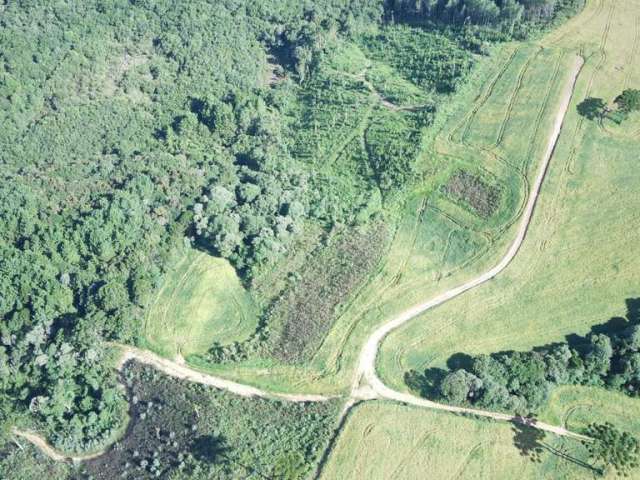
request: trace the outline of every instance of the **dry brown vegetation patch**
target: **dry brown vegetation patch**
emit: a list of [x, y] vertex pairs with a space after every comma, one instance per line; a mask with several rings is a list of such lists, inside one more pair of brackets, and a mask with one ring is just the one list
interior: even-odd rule
[[489, 184], [480, 177], [469, 173], [465, 171], [461, 170], [454, 174], [444, 188], [445, 193], [457, 200], [460, 200], [472, 208], [474, 212], [482, 217], [487, 218], [491, 216], [496, 210], [498, 206], [500, 195], [500, 191], [497, 186]]

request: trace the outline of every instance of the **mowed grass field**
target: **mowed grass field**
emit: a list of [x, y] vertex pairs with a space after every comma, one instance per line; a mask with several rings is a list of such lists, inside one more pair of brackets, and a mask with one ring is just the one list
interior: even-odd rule
[[250, 296], [243, 287], [232, 266], [225, 260], [194, 249], [186, 248], [177, 260], [175, 266], [167, 276], [162, 287], [150, 307], [144, 323], [144, 339], [147, 347], [162, 355], [172, 358], [179, 354], [186, 357], [191, 354], [205, 353], [215, 342], [225, 344], [244, 339], [254, 332], [257, 325], [257, 311]]
[[[381, 401], [363, 403], [352, 410], [338, 439], [334, 450], [323, 470], [321, 478], [325, 480], [342, 479], [380, 479], [444, 479], [467, 480], [486, 479], [497, 480], [524, 479], [581, 479], [598, 478], [586, 467], [578, 463], [587, 460], [585, 449], [578, 441], [547, 434], [537, 438], [529, 433], [518, 433], [512, 424], [481, 420]], [[533, 461], [530, 455], [523, 454], [523, 450], [536, 444], [540, 447], [539, 461]], [[605, 418], [619, 423], [627, 417], [618, 410], [618, 415], [610, 414], [605, 407], [597, 412], [606, 414]], [[568, 424], [572, 426], [579, 422], [580, 411], [577, 407], [568, 413]], [[640, 413], [636, 405], [627, 415]], [[618, 478], [610, 474], [604, 478]]]
[[[402, 377], [407, 370], [443, 366], [451, 355], [460, 352], [475, 354], [531, 347], [564, 340], [565, 334], [586, 334], [592, 326], [626, 314], [626, 299], [640, 297], [640, 245], [637, 240], [640, 223], [640, 171], [636, 168], [640, 143], [640, 138], [632, 135], [633, 129], [640, 127], [637, 116], [629, 119], [624, 132], [615, 131], [613, 125], [601, 126], [578, 115], [575, 106], [587, 97], [600, 97], [610, 102], [627, 86], [640, 85], [640, 64], [637, 50], [638, 18], [640, 14], [640, 1], [591, 1], [586, 10], [567, 25], [543, 40], [541, 44], [583, 53], [586, 60], [528, 233], [521, 250], [507, 270], [493, 280], [414, 320], [389, 336], [382, 346], [378, 367], [386, 382], [400, 388], [405, 388]], [[470, 127], [470, 137], [489, 128], [487, 122]]]

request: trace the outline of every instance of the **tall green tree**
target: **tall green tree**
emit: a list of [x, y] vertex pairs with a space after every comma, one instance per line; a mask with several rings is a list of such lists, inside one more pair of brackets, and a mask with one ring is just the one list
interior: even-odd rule
[[640, 89], [625, 89], [615, 100], [615, 102], [618, 106], [620, 110], [626, 113], [629, 113], [640, 110]]
[[639, 464], [640, 454], [640, 443], [637, 438], [627, 432], [619, 430], [610, 423], [600, 424], [593, 423], [588, 426], [585, 434], [593, 440], [584, 440], [583, 442], [589, 453], [590, 458], [597, 467], [602, 475], [603, 475], [614, 469], [620, 476], [628, 477], [633, 469], [637, 468]]

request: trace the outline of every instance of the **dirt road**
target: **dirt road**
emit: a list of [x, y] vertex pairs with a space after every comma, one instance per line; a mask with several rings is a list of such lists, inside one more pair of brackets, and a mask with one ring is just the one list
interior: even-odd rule
[[18, 430], [16, 427], [12, 428], [12, 433], [16, 436], [21, 437], [28, 441], [41, 450], [40, 451], [50, 458], [55, 461], [69, 461], [78, 462], [95, 458], [103, 454], [105, 451], [101, 451], [89, 454], [77, 455], [67, 455], [58, 451], [53, 447], [40, 435], [34, 432]]
[[[408, 394], [395, 391], [385, 386], [377, 376], [375, 362], [381, 341], [391, 332], [415, 317], [460, 295], [492, 279], [506, 268], [516, 255], [523, 242], [530, 224], [538, 196], [557, 142], [559, 137], [563, 122], [571, 100], [576, 81], [584, 63], [583, 57], [576, 57], [569, 80], [563, 90], [553, 127], [548, 139], [546, 149], [521, 219], [516, 236], [505, 255], [496, 266], [477, 277], [457, 287], [451, 289], [421, 304], [414, 306], [380, 327], [369, 337], [361, 352], [352, 387], [352, 396], [358, 396], [386, 398], [416, 405], [455, 412], [465, 412], [501, 420], [513, 421], [514, 417], [493, 412], [468, 409], [438, 404]], [[565, 429], [548, 425], [536, 424], [538, 428], [562, 435], [570, 434]]]
[[307, 394], [286, 394], [266, 391], [247, 385], [235, 382], [196, 370], [188, 366], [182, 361], [173, 361], [162, 357], [152, 352], [125, 345], [115, 345], [123, 350], [118, 366], [119, 370], [127, 361], [132, 359], [151, 366], [170, 376], [183, 379], [197, 383], [208, 385], [231, 392], [238, 395], [248, 397], [259, 397], [286, 400], [292, 402], [318, 402], [325, 401], [336, 397]]

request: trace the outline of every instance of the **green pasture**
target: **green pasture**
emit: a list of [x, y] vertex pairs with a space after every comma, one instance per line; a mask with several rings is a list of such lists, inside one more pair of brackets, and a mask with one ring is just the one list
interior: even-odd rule
[[[417, 478], [486, 480], [535, 479], [547, 478], [578, 479], [595, 478], [589, 468], [576, 464], [586, 459], [584, 447], [577, 441], [557, 437], [547, 434], [537, 438], [528, 431], [518, 433], [512, 424], [482, 420], [385, 402], [370, 402], [354, 408], [337, 440], [335, 451], [323, 470], [322, 479], [413, 479]], [[535, 444], [541, 448], [538, 462], [522, 451]]]
[[144, 340], [149, 348], [161, 354], [172, 358], [179, 354], [186, 357], [191, 354], [204, 353], [216, 342], [222, 344], [244, 339], [254, 332], [257, 324], [257, 312], [251, 297], [243, 287], [232, 266], [225, 260], [194, 249], [185, 249], [176, 262], [175, 266], [168, 275], [148, 311], [144, 324]]
[[[529, 232], [521, 250], [507, 270], [490, 282], [412, 321], [394, 333], [384, 342], [379, 359], [379, 370], [387, 383], [403, 389], [403, 373], [409, 369], [423, 369], [429, 366], [443, 366], [452, 354], [460, 352], [474, 354], [513, 349], [525, 349], [564, 339], [565, 334], [586, 334], [592, 326], [627, 313], [626, 300], [640, 296], [637, 283], [637, 273], [640, 267], [640, 247], [634, 236], [640, 226], [640, 192], [637, 187], [640, 176], [636, 168], [638, 140], [627, 136], [608, 133], [609, 125], [602, 126], [578, 116], [575, 106], [587, 96], [596, 96], [611, 99], [627, 84], [640, 83], [640, 71], [635, 64], [626, 64], [627, 71], [618, 68], [629, 56], [634, 43], [624, 41], [633, 36], [637, 26], [633, 13], [637, 12], [638, 2], [593, 2], [585, 12], [564, 27], [580, 26], [579, 32], [563, 36], [557, 32], [546, 41], [556, 49], [564, 44], [567, 51], [582, 51], [586, 59], [562, 133], [540, 196]], [[507, 126], [504, 141], [510, 139]], [[607, 15], [595, 15], [602, 10]]]
[[[361, 478], [382, 479], [444, 478], [505, 480], [515, 478], [531, 479], [550, 478], [577, 479], [600, 478], [578, 463], [588, 461], [585, 451], [578, 441], [546, 434], [521, 431], [518, 435], [513, 424], [457, 415], [382, 401], [363, 403], [352, 410], [338, 438], [333, 452], [323, 471], [322, 479], [357, 479]], [[608, 421], [636, 434], [640, 434], [640, 404], [636, 400], [617, 393], [586, 387], [562, 387], [555, 391], [546, 410], [539, 415], [540, 420], [579, 431], [597, 418], [600, 422]], [[535, 443], [541, 448], [538, 462], [524, 452], [523, 446], [532, 448]], [[617, 478], [614, 474], [604, 478]]]

